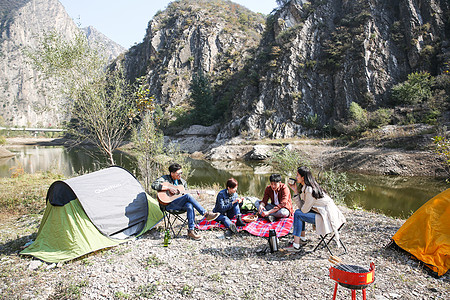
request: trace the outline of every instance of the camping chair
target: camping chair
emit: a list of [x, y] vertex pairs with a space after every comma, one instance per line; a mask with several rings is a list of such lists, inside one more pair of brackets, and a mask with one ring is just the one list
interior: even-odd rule
[[[314, 252], [321, 246], [320, 250], [321, 248], [322, 250], [325, 246], [327, 248], [331, 256], [333, 254], [328, 245], [335, 237], [336, 239], [334, 232], [332, 232], [324, 235], [320, 235], [320, 240], [318, 244], [316, 246], [313, 251]], [[347, 250], [344, 244], [340, 238], [339, 237], [339, 241], [343, 248], [344, 249], [344, 253], [342, 254], [347, 254]], [[338, 233], [341, 230], [345, 223], [343, 223], [338, 229]], [[331, 233], [332, 235], [328, 240], [328, 242], [326, 239]]]
[[[186, 210], [173, 210], [169, 209], [168, 210], [166, 206], [159, 204], [160, 208], [163, 213], [164, 217], [164, 229], [165, 231], [169, 229], [172, 231], [173, 237], [173, 238], [177, 238], [180, 235], [181, 231], [185, 226], [188, 223], [187, 214], [185, 216], [181, 216], [186, 213]], [[179, 229], [176, 234], [175, 229], [175, 224], [178, 220], [181, 224]]]

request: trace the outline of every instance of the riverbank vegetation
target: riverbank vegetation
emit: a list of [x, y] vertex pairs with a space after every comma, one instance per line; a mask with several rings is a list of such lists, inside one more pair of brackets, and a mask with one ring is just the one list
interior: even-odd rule
[[47, 192], [49, 187], [54, 181], [63, 179], [63, 176], [57, 172], [40, 172], [32, 174], [28, 174], [17, 168], [12, 170], [11, 178], [0, 178], [0, 214], [4, 216], [16, 216], [24, 214], [37, 214], [42, 213], [46, 205], [45, 200]]

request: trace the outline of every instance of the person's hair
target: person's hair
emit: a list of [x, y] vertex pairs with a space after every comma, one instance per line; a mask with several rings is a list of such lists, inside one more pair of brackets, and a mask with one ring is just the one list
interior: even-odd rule
[[238, 186], [238, 183], [236, 179], [232, 178], [231, 178], [227, 180], [226, 185], [227, 188], [236, 188], [234, 187]]
[[297, 171], [299, 172], [297, 173], [303, 177], [304, 177], [304, 181], [306, 186], [309, 186], [313, 188], [312, 196], [317, 199], [325, 197], [324, 196], [325, 190], [317, 183], [312, 174], [310, 170], [306, 167], [299, 167]]
[[169, 168], [169, 172], [172, 173], [177, 171], [181, 169], [182, 168], [181, 165], [178, 164], [178, 163], [174, 163], [170, 165]]
[[272, 174], [269, 179], [271, 183], [272, 182], [281, 182], [281, 175], [279, 174]]

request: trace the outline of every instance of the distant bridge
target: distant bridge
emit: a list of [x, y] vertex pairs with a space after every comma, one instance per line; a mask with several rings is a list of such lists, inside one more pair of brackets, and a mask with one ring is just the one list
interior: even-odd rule
[[25, 128], [7, 127], [0, 127], [0, 130], [10, 131], [14, 131], [31, 132], [36, 136], [38, 132], [62, 132], [66, 131], [65, 129], [55, 128], [31, 128], [23, 127]]
[[15, 131], [21, 131], [40, 132], [61, 132], [66, 131], [65, 129], [53, 128], [29, 128], [23, 127], [25, 128], [6, 127], [0, 127], [0, 130]]

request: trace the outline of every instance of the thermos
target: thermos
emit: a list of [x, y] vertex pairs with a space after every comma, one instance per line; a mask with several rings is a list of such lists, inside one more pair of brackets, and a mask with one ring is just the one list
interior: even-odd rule
[[272, 253], [273, 253], [279, 250], [278, 246], [278, 239], [276, 233], [274, 229], [270, 229], [269, 232], [269, 244], [271, 252]]

